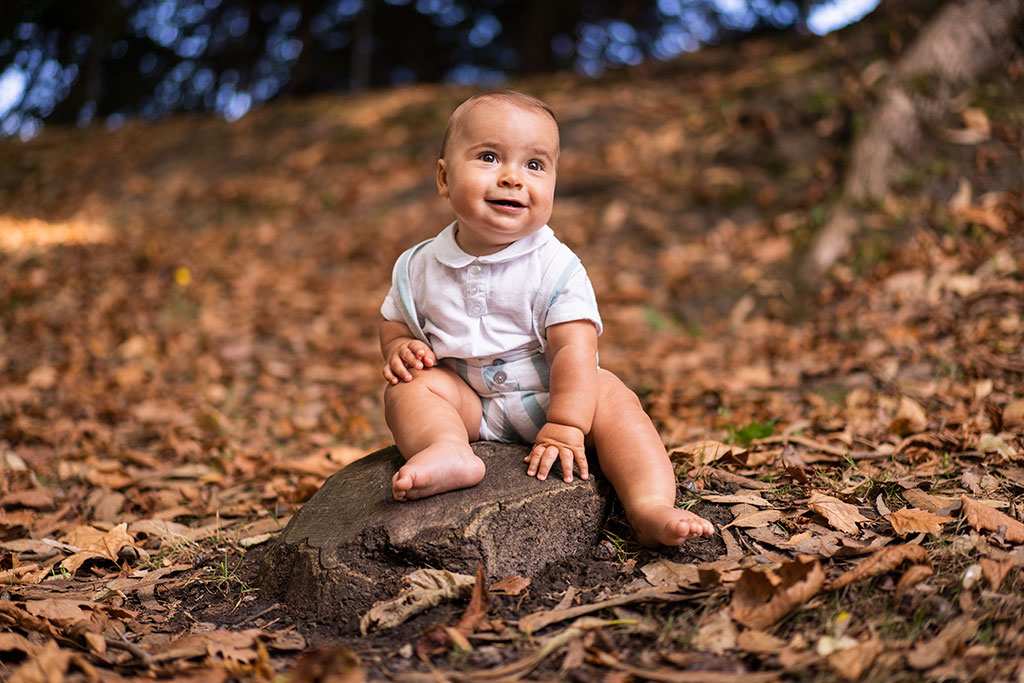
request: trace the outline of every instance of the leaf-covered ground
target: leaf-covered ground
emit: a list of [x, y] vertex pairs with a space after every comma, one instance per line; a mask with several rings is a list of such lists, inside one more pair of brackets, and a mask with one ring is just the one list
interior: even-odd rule
[[381, 416], [377, 321], [392, 263], [403, 248], [441, 229], [450, 216], [433, 188], [439, 129], [466, 91], [428, 87], [274, 104], [231, 124], [201, 117], [128, 125], [118, 131], [49, 129], [30, 143], [0, 142], [0, 677], [13, 681], [153, 679], [424, 678], [722, 681], [791, 679], [1019, 681], [1024, 673], [1024, 344], [1024, 62], [1018, 60], [964, 96], [903, 172], [891, 196], [866, 210], [865, 239], [813, 292], [795, 284], [794, 265], [838, 193], [851, 136], [864, 125], [877, 79], [913, 35], [914, 17], [889, 17], [823, 41], [754, 41], [591, 81], [560, 75], [516, 84], [547, 99], [560, 114], [564, 142], [553, 227], [587, 264], [605, 317], [601, 361], [640, 393], [677, 463], [680, 501], [716, 521], [720, 535], [679, 551], [643, 552], [615, 514], [593, 555], [526, 581], [511, 577], [364, 637], [292, 612], [255, 590], [254, 565], [271, 537], [333, 471], [390, 441]]

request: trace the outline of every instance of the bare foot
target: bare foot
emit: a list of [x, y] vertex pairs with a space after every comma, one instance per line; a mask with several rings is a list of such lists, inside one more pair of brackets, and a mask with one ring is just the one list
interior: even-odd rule
[[689, 511], [663, 504], [653, 504], [639, 509], [631, 510], [628, 516], [638, 541], [644, 546], [653, 547], [660, 545], [677, 546], [702, 535], [711, 535], [715, 533], [714, 526], [708, 521]]
[[474, 454], [468, 443], [463, 444], [444, 442], [430, 446], [411, 457], [392, 477], [393, 497], [399, 501], [413, 500], [452, 490], [473, 486], [483, 478], [486, 469], [482, 460]]

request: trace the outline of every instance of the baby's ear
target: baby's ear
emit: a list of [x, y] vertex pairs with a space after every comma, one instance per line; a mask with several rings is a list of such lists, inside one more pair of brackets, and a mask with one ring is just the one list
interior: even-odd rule
[[444, 159], [438, 159], [437, 178], [437, 184], [439, 195], [447, 199], [449, 196], [449, 190], [446, 165]]

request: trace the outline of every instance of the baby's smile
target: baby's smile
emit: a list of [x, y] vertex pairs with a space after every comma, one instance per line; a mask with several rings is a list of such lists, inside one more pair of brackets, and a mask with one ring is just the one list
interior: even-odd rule
[[508, 199], [488, 199], [487, 202], [493, 205], [517, 209], [520, 208], [525, 208], [526, 205], [516, 200]]

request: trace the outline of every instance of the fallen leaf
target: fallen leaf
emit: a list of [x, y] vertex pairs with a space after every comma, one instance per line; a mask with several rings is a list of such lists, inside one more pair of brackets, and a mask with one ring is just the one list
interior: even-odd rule
[[998, 591], [1007, 574], [1017, 563], [1012, 559], [1006, 559], [1002, 561], [998, 561], [984, 556], [980, 561], [983, 576], [993, 591]]
[[733, 527], [750, 528], [759, 527], [774, 523], [782, 518], [782, 513], [777, 510], [763, 510], [740, 515], [725, 527]]
[[697, 466], [705, 465], [732, 455], [740, 455], [746, 452], [746, 449], [737, 447], [713, 440], [703, 440], [684, 445], [672, 451], [671, 457], [685, 456], [691, 460], [691, 466]]
[[3, 496], [0, 500], [0, 506], [7, 507], [12, 507], [17, 506], [42, 510], [50, 510], [54, 508], [54, 497], [52, 491], [45, 489], [31, 489], [23, 491], [13, 492]]
[[787, 643], [780, 638], [760, 630], [753, 630], [749, 629], [743, 631], [737, 636], [736, 645], [737, 649], [748, 653], [757, 654], [776, 655], [780, 653]]
[[901, 537], [911, 533], [929, 533], [936, 536], [940, 535], [944, 524], [953, 520], [951, 517], [937, 515], [924, 510], [906, 508], [887, 515], [895, 533]]
[[490, 599], [482, 562], [478, 563], [471, 597], [468, 606], [457, 622], [452, 626], [436, 626], [425, 631], [416, 647], [416, 651], [422, 660], [438, 652], [457, 647], [463, 650], [471, 650], [472, 646], [469, 642], [467, 636], [475, 632], [490, 609]]
[[356, 654], [343, 645], [321, 647], [305, 651], [299, 657], [291, 677], [292, 683], [363, 683], [366, 679], [365, 672]]
[[929, 641], [922, 643], [906, 654], [906, 662], [912, 669], [923, 670], [929, 669], [940, 663], [958, 655], [962, 650], [965, 643], [977, 634], [978, 621], [965, 616], [961, 616], [956, 618], [944, 627], [940, 633]]
[[931, 512], [936, 512], [949, 506], [955, 499], [944, 499], [927, 493], [917, 488], [911, 488], [906, 490], [902, 494], [904, 498], [911, 506]]
[[703, 623], [694, 636], [691, 644], [697, 649], [719, 655], [735, 648], [737, 640], [737, 629], [727, 609], [722, 609], [714, 614]]
[[860, 513], [856, 507], [831, 496], [813, 491], [807, 505], [810, 509], [826, 518], [830, 525], [839, 530], [849, 534], [859, 534], [858, 523], [870, 521]]
[[756, 493], [739, 493], [737, 494], [702, 494], [700, 498], [708, 502], [722, 504], [748, 504], [760, 507], [773, 507], [773, 504], [766, 500]]
[[993, 508], [962, 494], [961, 499], [962, 508], [969, 524], [978, 531], [986, 530], [1001, 533], [1007, 541], [1015, 543], [1024, 543], [1024, 524]]
[[360, 629], [364, 635], [372, 628], [385, 629], [394, 627], [411, 617], [445, 600], [467, 597], [472, 592], [475, 580], [472, 576], [454, 573], [439, 569], [417, 569], [402, 579], [405, 585], [396, 597], [389, 600], [377, 602], [360, 620]]
[[86, 562], [93, 559], [100, 559], [119, 564], [121, 550], [127, 547], [135, 549], [137, 553], [145, 552], [135, 547], [135, 540], [127, 531], [127, 523], [122, 523], [105, 532], [86, 526], [77, 527], [67, 534], [62, 540], [69, 545], [75, 546], [82, 549], [61, 562], [61, 566], [73, 575]]
[[855, 582], [880, 574], [891, 571], [906, 562], [917, 564], [925, 564], [928, 560], [928, 552], [920, 546], [912, 544], [883, 547], [851, 569], [845, 572], [829, 584], [828, 589], [833, 590], [838, 589]]
[[699, 581], [699, 570], [695, 564], [681, 564], [663, 558], [659, 559], [642, 567], [641, 571], [652, 586], [672, 590], [697, 585]]
[[781, 565], [778, 570], [753, 568], [744, 569], [741, 577], [735, 587], [731, 604], [732, 616], [737, 622], [754, 629], [764, 629], [773, 625], [816, 595], [824, 583], [825, 573], [820, 563], [814, 558], [807, 556], [798, 556], [795, 560]]
[[653, 601], [658, 602], [673, 602], [687, 600], [686, 596], [654, 590], [619, 595], [593, 603], [571, 607], [537, 611], [523, 617], [518, 621], [518, 628], [522, 633], [530, 634], [556, 622], [582, 617], [587, 614], [607, 608], [629, 604]]
[[1024, 398], [1019, 398], [1012, 401], [1003, 409], [1002, 418], [1004, 427], [1011, 428], [1019, 428], [1024, 426]]
[[211, 658], [234, 662], [249, 663], [256, 661], [258, 654], [256, 645], [260, 632], [257, 628], [243, 631], [218, 630], [192, 636], [200, 638], [205, 643], [207, 651]]
[[889, 432], [899, 436], [903, 436], [924, 431], [929, 423], [923, 408], [914, 400], [906, 396], [902, 396], [895, 416], [888, 426]]
[[901, 596], [910, 591], [919, 584], [932, 576], [934, 571], [929, 565], [917, 564], [908, 568], [898, 582], [896, 588], [896, 593], [897, 597]]
[[870, 638], [851, 647], [830, 654], [827, 658], [830, 666], [845, 679], [849, 681], [855, 681], [860, 679], [866, 671], [870, 669], [878, 655], [885, 651], [885, 646], [881, 640], [875, 637]]
[[490, 592], [511, 595], [519, 595], [529, 587], [532, 581], [532, 579], [516, 575], [518, 576], [508, 576], [499, 580], [490, 586]]
[[35, 656], [29, 659], [10, 672], [6, 683], [59, 683], [65, 680], [66, 676], [76, 669], [85, 680], [95, 682], [100, 680], [99, 673], [87, 660], [71, 651], [62, 649], [55, 640], [47, 640], [43, 646], [36, 652]]

